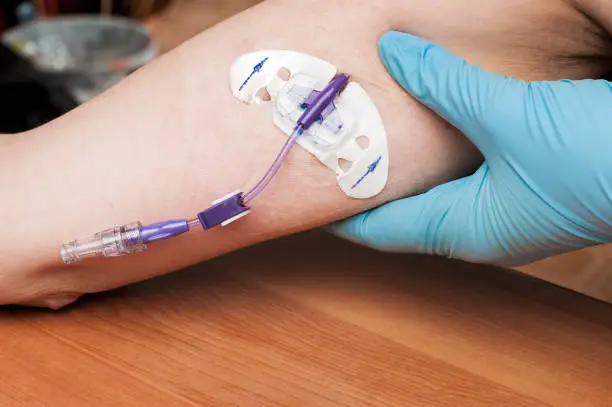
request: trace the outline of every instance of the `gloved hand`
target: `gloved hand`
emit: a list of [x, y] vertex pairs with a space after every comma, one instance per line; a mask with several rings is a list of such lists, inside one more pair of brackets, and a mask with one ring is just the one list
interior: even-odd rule
[[612, 83], [602, 80], [543, 82], [525, 82], [489, 73], [467, 63], [439, 46], [407, 34], [391, 32], [384, 35], [379, 44], [380, 54], [387, 69], [406, 90], [465, 134], [483, 154], [486, 160], [474, 174], [439, 186], [421, 195], [396, 201], [331, 226], [332, 232], [353, 241], [386, 251], [429, 253], [472, 261], [510, 266], [522, 264], [563, 252], [611, 241], [612, 235]]

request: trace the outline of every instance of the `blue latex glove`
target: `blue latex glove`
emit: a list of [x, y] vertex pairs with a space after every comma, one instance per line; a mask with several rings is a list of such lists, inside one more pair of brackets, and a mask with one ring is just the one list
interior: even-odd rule
[[[525, 82], [489, 73], [467, 63], [439, 46], [407, 34], [392, 32], [383, 35], [378, 48], [386, 68], [407, 91], [456, 127], [472, 141], [485, 157], [485, 163], [472, 175], [437, 187], [421, 195], [396, 201], [331, 226], [332, 232], [353, 241], [386, 251], [429, 253], [472, 261], [506, 265], [520, 265], [551, 255], [611, 241], [612, 235], [612, 85], [604, 80], [541, 82]], [[393, 156], [402, 156], [397, 150]]]

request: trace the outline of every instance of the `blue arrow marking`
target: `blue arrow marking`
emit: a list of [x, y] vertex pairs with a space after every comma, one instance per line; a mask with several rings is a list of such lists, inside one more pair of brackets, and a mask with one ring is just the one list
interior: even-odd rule
[[266, 57], [254, 66], [252, 71], [251, 73], [245, 80], [242, 84], [239, 89], [240, 92], [255, 74], [261, 71], [265, 63], [265, 62], [270, 58]]
[[382, 158], [382, 156], [380, 156], [368, 166], [366, 173], [361, 176], [352, 186], [351, 189], [353, 189], [359, 185], [367, 176], [375, 171], [380, 162]]

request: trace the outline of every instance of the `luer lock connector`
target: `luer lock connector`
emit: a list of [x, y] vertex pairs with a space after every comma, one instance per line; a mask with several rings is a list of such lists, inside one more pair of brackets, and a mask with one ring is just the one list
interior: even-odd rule
[[97, 233], [90, 238], [74, 240], [61, 246], [61, 256], [64, 263], [69, 264], [81, 261], [85, 258], [104, 256], [104, 257], [117, 256], [144, 250], [146, 246], [142, 239], [141, 232], [142, 226], [140, 222], [136, 222], [126, 225], [113, 227]]

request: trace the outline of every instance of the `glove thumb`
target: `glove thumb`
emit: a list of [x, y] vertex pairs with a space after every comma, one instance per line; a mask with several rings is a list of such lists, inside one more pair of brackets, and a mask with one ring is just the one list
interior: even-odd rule
[[452, 54], [442, 47], [410, 34], [391, 31], [384, 34], [379, 41], [379, 52], [384, 65], [390, 73], [404, 89], [461, 131], [486, 155], [487, 146], [491, 144], [490, 136], [486, 130], [485, 120], [495, 115], [495, 108], [500, 100], [506, 105], [513, 102], [518, 107], [522, 102], [524, 82], [501, 76], [485, 71]]
[[474, 220], [470, 215], [476, 204], [479, 189], [485, 184], [486, 166], [482, 166], [475, 174], [439, 186], [423, 194], [395, 201], [331, 225], [327, 228], [333, 234], [359, 244], [385, 251], [433, 254], [453, 257], [458, 246], [459, 235], [465, 232], [467, 224]]

